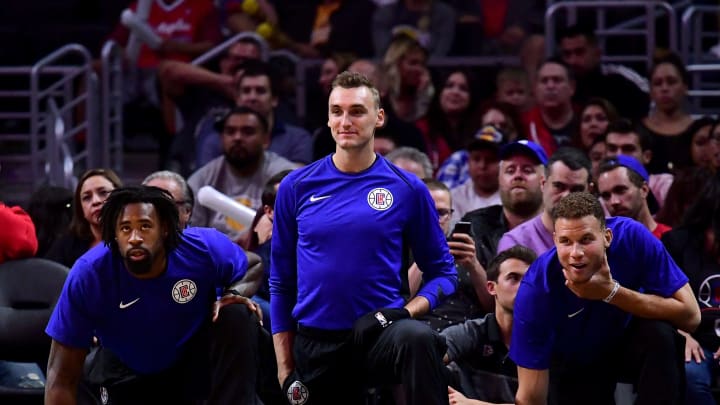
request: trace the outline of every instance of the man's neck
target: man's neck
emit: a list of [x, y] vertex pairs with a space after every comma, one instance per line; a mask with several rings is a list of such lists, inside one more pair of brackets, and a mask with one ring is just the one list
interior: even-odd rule
[[552, 219], [548, 210], [543, 210], [541, 218], [541, 220], [545, 229], [551, 234], [552, 234], [554, 229], [554, 225]]
[[506, 310], [500, 307], [496, 301], [495, 306], [495, 314], [496, 320], [499, 326], [503, 341], [506, 347], [510, 347], [511, 336], [512, 330], [513, 317], [513, 313]]
[[574, 113], [571, 104], [564, 104], [559, 106], [545, 109], [541, 108], [540, 111], [544, 124], [551, 129], [560, 129], [565, 127], [572, 121]]
[[649, 211], [649, 209], [646, 204], [642, 209], [636, 220], [641, 223], [651, 232], [653, 232], [657, 226], [657, 222], [653, 218]]
[[542, 205], [538, 210], [529, 215], [525, 216], [523, 215], [519, 215], [507, 209], [507, 208], [503, 207], [503, 212], [508, 226], [508, 230], [511, 230], [517, 226], [533, 218], [538, 215], [540, 209], [542, 209]]
[[492, 190], [489, 190], [481, 187], [477, 184], [473, 182], [473, 189], [476, 195], [477, 195], [482, 198], [489, 198], [491, 197], [498, 192], [498, 189], [496, 188]]
[[239, 168], [234, 166], [227, 161], [228, 166], [235, 175], [239, 177], [248, 177], [252, 175], [257, 172], [263, 161], [265, 157], [265, 152], [263, 151], [258, 159], [254, 162], [245, 166]]
[[372, 148], [372, 144], [371, 147], [365, 147], [358, 149], [344, 149], [336, 146], [336, 151], [332, 156], [333, 163], [339, 171], [347, 173], [359, 173], [369, 168], [374, 163], [376, 156]]

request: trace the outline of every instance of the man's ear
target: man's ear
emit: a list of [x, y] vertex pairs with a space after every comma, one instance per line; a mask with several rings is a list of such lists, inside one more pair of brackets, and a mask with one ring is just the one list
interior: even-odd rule
[[652, 155], [653, 153], [651, 149], [649, 149], [642, 152], [642, 161], [643, 165], [645, 165], [649, 164], [652, 158]]
[[497, 295], [496, 288], [497, 285], [496, 282], [492, 281], [487, 281], [487, 283], [486, 287], [490, 295], [494, 297]]
[[610, 247], [613, 238], [613, 234], [611, 229], [606, 227], [605, 229], [604, 238], [604, 245], [606, 249]]
[[377, 113], [378, 114], [377, 119], [375, 126], [377, 128], [381, 128], [384, 126], [385, 122], [385, 113], [384, 109], [380, 108]]

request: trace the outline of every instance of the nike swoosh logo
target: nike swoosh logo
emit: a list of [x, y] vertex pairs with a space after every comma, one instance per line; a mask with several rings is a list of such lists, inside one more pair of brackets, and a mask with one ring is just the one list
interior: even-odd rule
[[140, 298], [136, 298], [136, 299], [127, 303], [120, 302], [119, 307], [121, 309], [125, 309], [129, 307], [134, 304], [140, 300]]
[[571, 314], [568, 314], [568, 318], [572, 318], [579, 314], [580, 313], [584, 310], [584, 307], [579, 310]]
[[326, 199], [331, 197], [332, 195], [321, 196], [315, 197], [317, 196], [313, 195], [310, 198], [310, 202], [315, 202]]

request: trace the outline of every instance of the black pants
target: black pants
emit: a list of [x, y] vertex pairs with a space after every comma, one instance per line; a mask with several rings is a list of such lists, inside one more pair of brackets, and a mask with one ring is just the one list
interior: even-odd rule
[[590, 362], [575, 358], [554, 358], [550, 370], [550, 403], [557, 405], [585, 404], [598, 405], [614, 404], [614, 393], [617, 382], [633, 383], [637, 395], [635, 405], [659, 405], [682, 404], [685, 390], [684, 353], [685, 340], [670, 323], [636, 318], [631, 321], [621, 342], [605, 352], [598, 352]]
[[237, 304], [223, 307], [216, 322], [207, 322], [186, 345], [178, 362], [169, 369], [157, 374], [138, 374], [128, 368], [109, 350], [100, 348], [86, 370], [86, 378], [91, 385], [104, 387], [109, 397], [109, 403], [114, 405], [171, 403], [176, 404], [259, 404], [259, 397], [263, 397], [264, 404], [276, 404], [284, 401], [276, 376], [276, 368], [270, 335], [260, 326], [255, 315], [251, 313], [245, 305]]
[[[300, 328], [294, 342], [295, 371], [286, 380], [284, 388], [291, 404], [365, 404], [369, 387], [402, 384], [405, 402], [414, 405], [439, 405], [448, 403], [447, 387], [442, 360], [446, 347], [443, 339], [425, 324], [415, 320], [404, 319], [394, 323], [382, 332], [376, 342], [366, 351], [356, 349], [348, 340], [350, 332], [334, 332]], [[290, 385], [296, 380], [301, 382], [304, 386]]]

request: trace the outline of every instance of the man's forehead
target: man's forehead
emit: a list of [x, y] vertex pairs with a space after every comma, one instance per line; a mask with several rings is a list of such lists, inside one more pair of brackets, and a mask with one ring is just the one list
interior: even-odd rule
[[120, 222], [129, 221], [131, 216], [139, 216], [143, 219], [147, 218], [153, 220], [157, 218], [157, 215], [154, 204], [147, 202], [136, 202], [134, 203], [129, 203], [123, 207], [120, 213], [118, 220]]
[[639, 146], [639, 135], [634, 132], [625, 133], [613, 132], [609, 132], [606, 137], [606, 143], [610, 143], [625, 144], [631, 143]]
[[269, 87], [270, 83], [269, 77], [265, 75], [259, 75], [257, 76], [243, 76], [241, 79], [240, 84], [242, 87], [257, 86], [265, 87]]
[[600, 231], [601, 228], [599, 219], [592, 215], [587, 215], [580, 218], [558, 218], [555, 222], [555, 232], [558, 234], [567, 234], [580, 231], [584, 234], [590, 232]]

